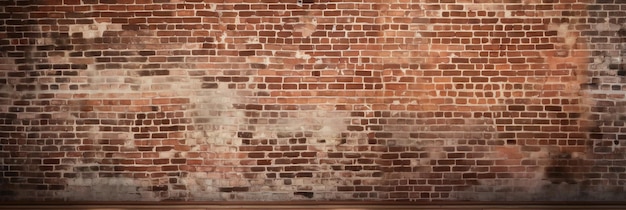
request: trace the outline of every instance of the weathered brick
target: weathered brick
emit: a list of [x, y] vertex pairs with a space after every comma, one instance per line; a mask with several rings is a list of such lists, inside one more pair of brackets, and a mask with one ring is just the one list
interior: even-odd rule
[[[539, 4], [476, 2], [464, 5], [452, 0], [380, 3], [341, 0], [329, 2], [305, 1], [224, 2], [204, 3], [198, 0], [173, 5], [169, 0], [69, 0], [48, 2], [34, 7], [30, 1], [16, 1], [1, 11], [0, 46], [5, 56], [0, 61], [0, 113], [0, 154], [4, 178], [0, 184], [0, 200], [23, 200], [35, 192], [38, 200], [263, 200], [258, 192], [286, 194], [279, 199], [383, 200], [419, 200], [528, 201], [559, 194], [561, 200], [620, 200], [625, 192], [606, 189], [623, 181], [624, 162], [616, 160], [623, 154], [625, 116], [623, 95], [625, 15], [621, 1], [597, 1], [577, 2], [544, 1]], [[570, 196], [556, 191], [558, 182], [579, 185]], [[93, 193], [80, 193], [78, 183], [92, 183]], [[267, 179], [282, 179], [267, 191]], [[502, 192], [512, 195], [503, 199]]]

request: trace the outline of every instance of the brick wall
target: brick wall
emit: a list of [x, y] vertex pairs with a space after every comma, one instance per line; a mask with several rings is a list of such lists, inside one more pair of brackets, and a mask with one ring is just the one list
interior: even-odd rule
[[0, 200], [140, 201], [185, 200], [209, 201], [226, 200], [421, 200], [524, 201], [567, 200], [618, 201], [626, 198], [626, 126], [626, 100], [623, 88], [626, 83], [626, 0], [613, 0], [284, 0], [0, 0]]

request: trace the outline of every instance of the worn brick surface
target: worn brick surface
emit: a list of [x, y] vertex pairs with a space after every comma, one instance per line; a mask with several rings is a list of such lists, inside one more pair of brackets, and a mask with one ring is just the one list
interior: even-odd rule
[[0, 0], [0, 191], [0, 200], [137, 201], [189, 200], [200, 201], [372, 200], [575, 201], [620, 201], [626, 198], [626, 126], [626, 93], [626, 0], [283, 0]]

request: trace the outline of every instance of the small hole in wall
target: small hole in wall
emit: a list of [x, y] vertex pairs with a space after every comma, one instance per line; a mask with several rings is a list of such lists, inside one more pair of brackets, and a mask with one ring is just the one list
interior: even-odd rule
[[618, 140], [614, 140], [614, 142], [612, 142], [616, 145], [619, 145], [620, 143], [620, 141]]
[[297, 0], [297, 4], [298, 6], [302, 6], [304, 4], [310, 4], [314, 3], [314, 0]]

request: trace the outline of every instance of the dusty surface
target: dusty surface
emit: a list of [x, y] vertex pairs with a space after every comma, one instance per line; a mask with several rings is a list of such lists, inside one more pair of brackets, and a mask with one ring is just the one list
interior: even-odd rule
[[176, 0], [76, 0], [54, 1], [0, 0], [0, 161], [0, 201], [292, 201], [364, 200], [419, 201], [455, 200], [488, 201], [620, 201], [626, 198], [624, 148], [626, 110], [624, 106], [626, 3], [619, 1], [428, 1], [264, 1], [260, 2]]

